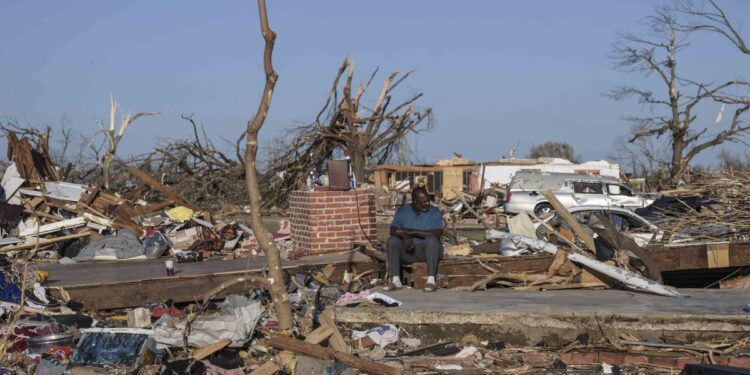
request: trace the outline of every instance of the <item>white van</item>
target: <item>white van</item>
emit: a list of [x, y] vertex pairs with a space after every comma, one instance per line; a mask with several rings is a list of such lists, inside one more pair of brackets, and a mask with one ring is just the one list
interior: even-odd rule
[[633, 209], [647, 206], [652, 201], [634, 193], [631, 188], [615, 178], [586, 174], [541, 172], [534, 170], [521, 170], [516, 173], [508, 186], [504, 208], [505, 212], [515, 214], [522, 212], [532, 212], [538, 216], [543, 216], [553, 211], [552, 205], [541, 195], [541, 190], [550, 190], [563, 205], [567, 208], [578, 206], [612, 206]]

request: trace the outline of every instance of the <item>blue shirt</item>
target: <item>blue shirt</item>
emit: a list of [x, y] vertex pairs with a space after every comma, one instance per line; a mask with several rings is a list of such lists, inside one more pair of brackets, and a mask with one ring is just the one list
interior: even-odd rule
[[[441, 213], [437, 207], [430, 205], [427, 212], [416, 212], [413, 208], [411, 204], [401, 206], [396, 212], [391, 227], [398, 229], [411, 229], [423, 231], [439, 230], [443, 230], [443, 222]], [[423, 243], [425, 239], [418, 237], [412, 237], [414, 245]]]

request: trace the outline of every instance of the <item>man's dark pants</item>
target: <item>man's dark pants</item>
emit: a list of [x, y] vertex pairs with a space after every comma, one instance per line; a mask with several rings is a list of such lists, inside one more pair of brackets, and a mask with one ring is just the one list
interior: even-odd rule
[[387, 259], [389, 277], [400, 276], [400, 267], [402, 263], [426, 262], [427, 268], [427, 276], [437, 276], [438, 263], [442, 254], [442, 245], [439, 239], [433, 236], [427, 238], [420, 244], [415, 244], [413, 253], [407, 253], [405, 243], [401, 237], [391, 236], [388, 240], [387, 244], [388, 254]]

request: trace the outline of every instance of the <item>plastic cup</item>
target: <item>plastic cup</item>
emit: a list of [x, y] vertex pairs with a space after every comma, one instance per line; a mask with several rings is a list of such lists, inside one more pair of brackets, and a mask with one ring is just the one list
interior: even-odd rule
[[166, 272], [167, 276], [173, 276], [175, 275], [174, 268], [174, 261], [172, 260], [166, 260], [165, 263]]

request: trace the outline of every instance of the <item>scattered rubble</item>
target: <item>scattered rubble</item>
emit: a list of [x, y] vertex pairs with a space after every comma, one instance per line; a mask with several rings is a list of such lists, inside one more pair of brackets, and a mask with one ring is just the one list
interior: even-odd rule
[[[652, 205], [636, 212], [656, 222], [660, 228], [673, 235], [685, 234], [690, 236], [693, 241], [717, 241], [746, 240], [750, 239], [750, 173], [736, 171], [710, 175], [695, 175], [690, 185], [674, 190], [661, 192], [663, 198]], [[665, 236], [666, 241], [670, 236]]]
[[[146, 188], [159, 193], [164, 200], [150, 203], [139, 197], [124, 197], [99, 185], [81, 185], [58, 180], [57, 170], [43, 151], [35, 150], [22, 139], [13, 141], [12, 162], [1, 181], [6, 200], [0, 211], [2, 277], [0, 281], [0, 310], [4, 324], [0, 331], [0, 358], [3, 368], [15, 373], [42, 374], [138, 373], [153, 374], [273, 374], [279, 371], [296, 374], [408, 374], [425, 373], [504, 374], [600, 371], [607, 373], [668, 373], [691, 362], [740, 367], [750, 365], [750, 337], [745, 334], [720, 341], [697, 336], [692, 339], [645, 336], [635, 331], [593, 338], [582, 333], [574, 340], [565, 339], [528, 346], [486, 337], [479, 333], [465, 333], [456, 340], [438, 332], [422, 335], [408, 327], [386, 321], [356, 326], [339, 322], [335, 313], [341, 309], [383, 309], [382, 317], [409, 305], [397, 296], [381, 293], [384, 257], [375, 238], [358, 245], [378, 266], [360, 273], [350, 264], [340, 275], [333, 264], [304, 265], [289, 275], [288, 298], [293, 307], [295, 326], [293, 332], [281, 332], [268, 290], [267, 276], [245, 274], [229, 280], [191, 302], [156, 300], [130, 308], [105, 310], [83, 306], [63, 290], [47, 291], [45, 281], [57, 276], [38, 269], [40, 264], [54, 262], [64, 264], [100, 262], [165, 262], [164, 277], [175, 277], [175, 263], [262, 256], [252, 230], [243, 223], [219, 220], [145, 172], [131, 166], [123, 167]], [[472, 293], [494, 287], [541, 293], [545, 290], [625, 288], [679, 298], [681, 292], [662, 283], [658, 266], [640, 246], [600, 214], [582, 225], [552, 195], [547, 197], [558, 212], [555, 220], [541, 222], [525, 214], [509, 217], [501, 211], [502, 189], [494, 186], [475, 196], [462, 191], [439, 201], [451, 235], [446, 237], [444, 262], [468, 262], [485, 273], [472, 275], [444, 274], [437, 276], [444, 293]], [[707, 220], [732, 227], [730, 240], [743, 239], [744, 186], [719, 179], [681, 192], [712, 197], [691, 219], [671, 216], [674, 234], [689, 226], [688, 220]], [[274, 239], [291, 258], [298, 259], [289, 221], [281, 220]], [[508, 270], [510, 259], [550, 259], [545, 268]], [[484, 226], [486, 239], [459, 236], [461, 226], [473, 221]], [[419, 281], [414, 266], [410, 277], [414, 288]], [[242, 284], [240, 293], [221, 293]]]

